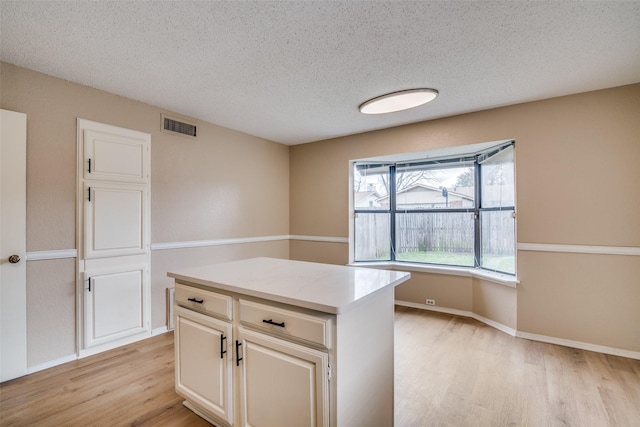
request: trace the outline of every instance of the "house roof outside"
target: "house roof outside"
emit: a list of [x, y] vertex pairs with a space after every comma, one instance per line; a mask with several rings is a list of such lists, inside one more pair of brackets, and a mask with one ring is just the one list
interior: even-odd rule
[[[462, 187], [452, 190], [446, 189], [446, 194], [443, 190], [443, 187], [432, 186], [426, 184], [418, 183], [397, 192], [396, 199], [396, 204], [400, 207], [445, 207], [443, 206], [469, 207], [473, 206], [474, 200], [473, 191], [473, 187]], [[382, 206], [388, 206], [389, 202], [389, 195], [376, 200]]]

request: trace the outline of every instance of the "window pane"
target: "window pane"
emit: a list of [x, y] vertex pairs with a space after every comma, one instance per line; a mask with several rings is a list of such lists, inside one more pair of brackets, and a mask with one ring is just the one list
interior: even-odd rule
[[445, 212], [439, 213], [396, 213], [396, 260], [404, 261], [465, 266], [474, 266], [474, 223], [473, 214], [464, 212]]
[[355, 220], [355, 261], [390, 260], [390, 214], [386, 213], [357, 213]]
[[466, 167], [428, 168], [399, 168], [396, 177], [396, 204], [398, 210], [453, 208], [468, 208], [474, 206], [474, 167]]
[[480, 213], [481, 233], [481, 266], [485, 268], [513, 274], [515, 274], [515, 221], [513, 217], [513, 211], [486, 211]]
[[354, 209], [389, 210], [389, 205], [389, 166], [385, 165], [366, 168], [356, 164], [354, 168], [353, 200], [354, 200]]
[[514, 158], [514, 147], [510, 146], [481, 164], [482, 188], [482, 208], [497, 207], [511, 207], [515, 206], [515, 197]]

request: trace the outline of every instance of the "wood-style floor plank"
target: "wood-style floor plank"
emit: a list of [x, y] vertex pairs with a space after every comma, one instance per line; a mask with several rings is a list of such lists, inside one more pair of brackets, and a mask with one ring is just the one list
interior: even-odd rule
[[640, 426], [640, 361], [516, 338], [471, 319], [403, 307], [396, 307], [395, 333], [396, 337], [395, 425], [403, 427], [425, 426]]
[[[515, 338], [471, 319], [397, 306], [395, 326], [395, 425], [399, 427], [448, 426], [640, 426], [640, 361]], [[0, 384], [0, 426], [206, 426], [210, 425], [182, 405], [183, 399], [174, 392], [173, 333], [167, 333], [133, 344]]]

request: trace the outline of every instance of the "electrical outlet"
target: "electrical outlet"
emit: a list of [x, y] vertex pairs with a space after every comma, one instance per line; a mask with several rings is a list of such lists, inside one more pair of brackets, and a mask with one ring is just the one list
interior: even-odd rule
[[426, 299], [426, 305], [430, 305], [435, 306], [436, 304], [435, 300], [431, 299]]

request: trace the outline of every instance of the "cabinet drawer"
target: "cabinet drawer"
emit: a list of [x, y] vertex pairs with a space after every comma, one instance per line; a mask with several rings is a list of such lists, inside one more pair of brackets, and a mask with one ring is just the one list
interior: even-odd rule
[[180, 283], [176, 283], [175, 288], [175, 300], [177, 305], [204, 313], [210, 315], [228, 320], [232, 320], [232, 297], [230, 296], [217, 293], [185, 285]]
[[239, 303], [240, 309], [240, 321], [245, 324], [257, 327], [263, 330], [267, 330], [276, 334], [321, 345], [327, 348], [331, 348], [331, 318], [318, 316], [314, 316], [268, 305], [246, 300], [240, 299]]

